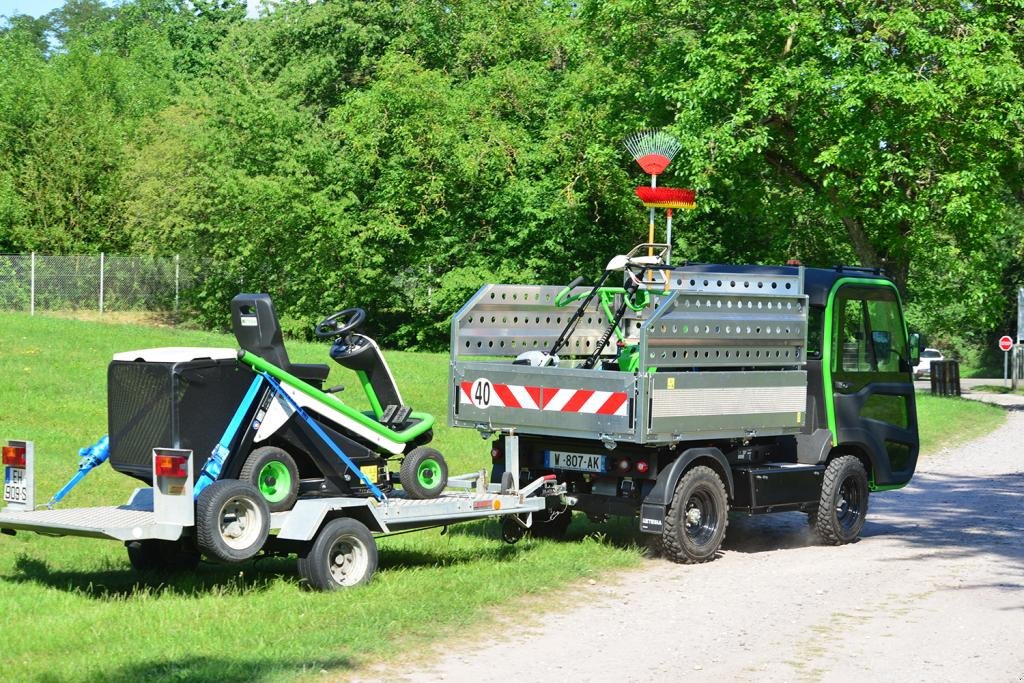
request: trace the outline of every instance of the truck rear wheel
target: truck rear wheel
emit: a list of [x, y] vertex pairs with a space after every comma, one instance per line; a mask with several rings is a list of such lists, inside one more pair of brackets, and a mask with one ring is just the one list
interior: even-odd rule
[[196, 502], [196, 524], [197, 546], [207, 555], [215, 559], [227, 562], [240, 562], [251, 558], [262, 548], [269, 534], [270, 513], [266, 500], [252, 484], [237, 480], [219, 480], [203, 489]]
[[377, 567], [378, 561], [377, 546], [370, 530], [359, 521], [349, 518], [337, 518], [327, 523], [321, 530], [305, 554], [298, 558], [298, 572], [309, 587], [323, 591], [328, 591], [365, 584], [370, 581]]
[[572, 511], [567, 509], [557, 513], [547, 510], [535, 512], [533, 516], [533, 523], [528, 532], [535, 538], [560, 540], [565, 538], [572, 516]]
[[851, 455], [836, 457], [828, 464], [823, 479], [818, 510], [812, 516], [815, 530], [824, 542], [833, 545], [841, 545], [855, 540], [859, 535], [864, 525], [868, 508], [869, 491], [867, 473], [859, 459]]
[[706, 466], [697, 466], [690, 470], [680, 479], [664, 521], [660, 549], [664, 556], [675, 562], [686, 564], [704, 563], [715, 558], [724, 539], [728, 522], [728, 502], [724, 484], [715, 471]]
[[271, 512], [287, 511], [293, 507], [298, 496], [299, 486], [299, 473], [294, 460], [290, 454], [280, 448], [272, 446], [265, 446], [252, 451], [247, 458], [239, 474], [239, 479], [253, 484], [265, 498]]

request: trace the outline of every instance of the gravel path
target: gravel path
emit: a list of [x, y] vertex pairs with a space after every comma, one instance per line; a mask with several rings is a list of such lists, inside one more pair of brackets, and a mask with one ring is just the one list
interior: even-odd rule
[[913, 483], [903, 490], [874, 496], [861, 541], [844, 547], [815, 546], [801, 513], [732, 519], [721, 559], [691, 568], [653, 559], [640, 569], [620, 574], [609, 585], [591, 582], [560, 593], [550, 613], [527, 619], [525, 630], [509, 623], [501, 640], [482, 638], [453, 646], [428, 669], [370, 673], [388, 680], [465, 680], [474, 682], [522, 680], [660, 681], [665, 680], [847, 681], [856, 679], [906, 681], [1024, 681], [1024, 405], [1016, 405], [1005, 425], [984, 438], [922, 459]]

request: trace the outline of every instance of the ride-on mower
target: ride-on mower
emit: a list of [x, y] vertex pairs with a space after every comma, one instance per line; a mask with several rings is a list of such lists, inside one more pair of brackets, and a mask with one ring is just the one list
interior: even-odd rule
[[[240, 294], [231, 301], [233, 330], [241, 350], [180, 348], [142, 350], [117, 354], [109, 369], [110, 463], [115, 469], [148, 482], [151, 478], [150, 452], [155, 442], [193, 450], [197, 472], [206, 471], [209, 481], [237, 479], [255, 485], [271, 512], [288, 511], [301, 496], [367, 495], [391, 491], [395, 477], [387, 465], [396, 459], [402, 462], [398, 478], [407, 497], [423, 499], [437, 496], [445, 487], [448, 469], [441, 454], [425, 445], [431, 440], [434, 417], [406, 406], [385, 359], [372, 339], [356, 332], [366, 318], [365, 310], [354, 308], [331, 314], [316, 326], [316, 336], [334, 340], [329, 353], [336, 362], [355, 371], [373, 411], [360, 412], [335, 397], [342, 387], [322, 388], [330, 370], [326, 364], [295, 364], [289, 360], [271, 298], [265, 294]], [[238, 412], [235, 428], [216, 441], [232, 411]], [[354, 468], [331, 451], [330, 443], [345, 454]], [[197, 490], [203, 491], [202, 478], [197, 476]]]

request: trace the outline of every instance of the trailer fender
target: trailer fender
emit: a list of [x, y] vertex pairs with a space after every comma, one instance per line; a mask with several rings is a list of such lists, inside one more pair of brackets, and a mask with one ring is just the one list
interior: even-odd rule
[[732, 499], [734, 489], [731, 469], [727, 460], [719, 449], [712, 447], [696, 447], [685, 450], [665, 469], [660, 472], [654, 487], [642, 502], [640, 530], [645, 533], [661, 534], [666, 511], [671, 501], [678, 482], [685, 472], [695, 464], [707, 464], [717, 471], [723, 479], [729, 499]]

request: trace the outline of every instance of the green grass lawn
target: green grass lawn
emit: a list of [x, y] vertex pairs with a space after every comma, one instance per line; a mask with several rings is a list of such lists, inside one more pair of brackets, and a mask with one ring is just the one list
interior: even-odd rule
[[1001, 407], [957, 397], [941, 397], [920, 393], [916, 397], [922, 455], [944, 448], [961, 444], [988, 433], [1001, 425], [1006, 419], [1007, 412]]
[[[301, 590], [293, 561], [271, 559], [231, 566], [204, 564], [195, 574], [143, 576], [131, 570], [121, 544], [102, 540], [43, 537], [27, 533], [0, 537], [0, 612], [3, 616], [5, 680], [116, 681], [183, 679], [221, 681], [289, 680], [327, 670], [336, 675], [405, 650], [423, 653], [422, 645], [471, 623], [481, 624], [493, 607], [611, 569], [641, 562], [633, 525], [625, 520], [595, 527], [580, 516], [569, 530], [570, 543], [525, 539], [512, 547], [503, 543], [496, 522], [463, 524], [442, 535], [437, 529], [380, 540], [380, 568], [371, 585], [328, 595]], [[37, 502], [43, 502], [76, 471], [77, 447], [87, 445], [106, 432], [106, 366], [113, 352], [158, 346], [236, 346], [232, 337], [195, 331], [88, 322], [0, 312], [0, 438], [28, 438], [36, 441]], [[445, 427], [447, 355], [400, 353], [387, 354], [408, 403], [437, 416], [434, 444], [444, 452], [454, 474], [490, 467], [490, 446], [475, 431]], [[62, 508], [124, 502], [136, 484], [108, 467], [98, 468], [65, 499]], [[368, 408], [355, 376], [329, 360], [326, 345], [290, 342], [288, 351], [295, 362], [329, 362], [334, 366], [328, 384], [346, 384], [343, 399], [358, 408]]]
[[[405, 651], [428, 661], [430, 644], [467, 626], [485, 624], [493, 609], [521, 596], [542, 593], [584, 577], [638, 564], [642, 555], [631, 519], [594, 526], [577, 514], [569, 533], [571, 543], [525, 540], [512, 547], [501, 543], [496, 522], [460, 524], [443, 536], [436, 530], [382, 539], [380, 569], [371, 585], [328, 595], [301, 590], [292, 561], [271, 559], [231, 566], [204, 564], [193, 574], [142, 576], [130, 569], [122, 545], [108, 541], [43, 537], [27, 533], [0, 537], [0, 612], [3, 616], [5, 680], [118, 681], [182, 679], [228, 681], [315, 679], [323, 669], [335, 676]], [[43, 502], [77, 469], [77, 450], [106, 432], [106, 366], [113, 352], [157, 346], [235, 346], [228, 335], [0, 312], [0, 438], [28, 438], [36, 441], [37, 502]], [[453, 474], [489, 467], [489, 445], [473, 431], [445, 427], [447, 355], [392, 352], [387, 355], [409, 404], [438, 416], [434, 444], [446, 454]], [[1001, 410], [967, 401], [921, 396], [918, 404], [925, 451], [953, 438], [966, 439], [995, 427], [1005, 415]], [[67, 497], [64, 508], [126, 501], [134, 481], [102, 466]], [[354, 375], [334, 364], [328, 384], [347, 384], [343, 399], [356, 407], [367, 408]], [[290, 342], [289, 352], [295, 362], [328, 362], [326, 345]]]

